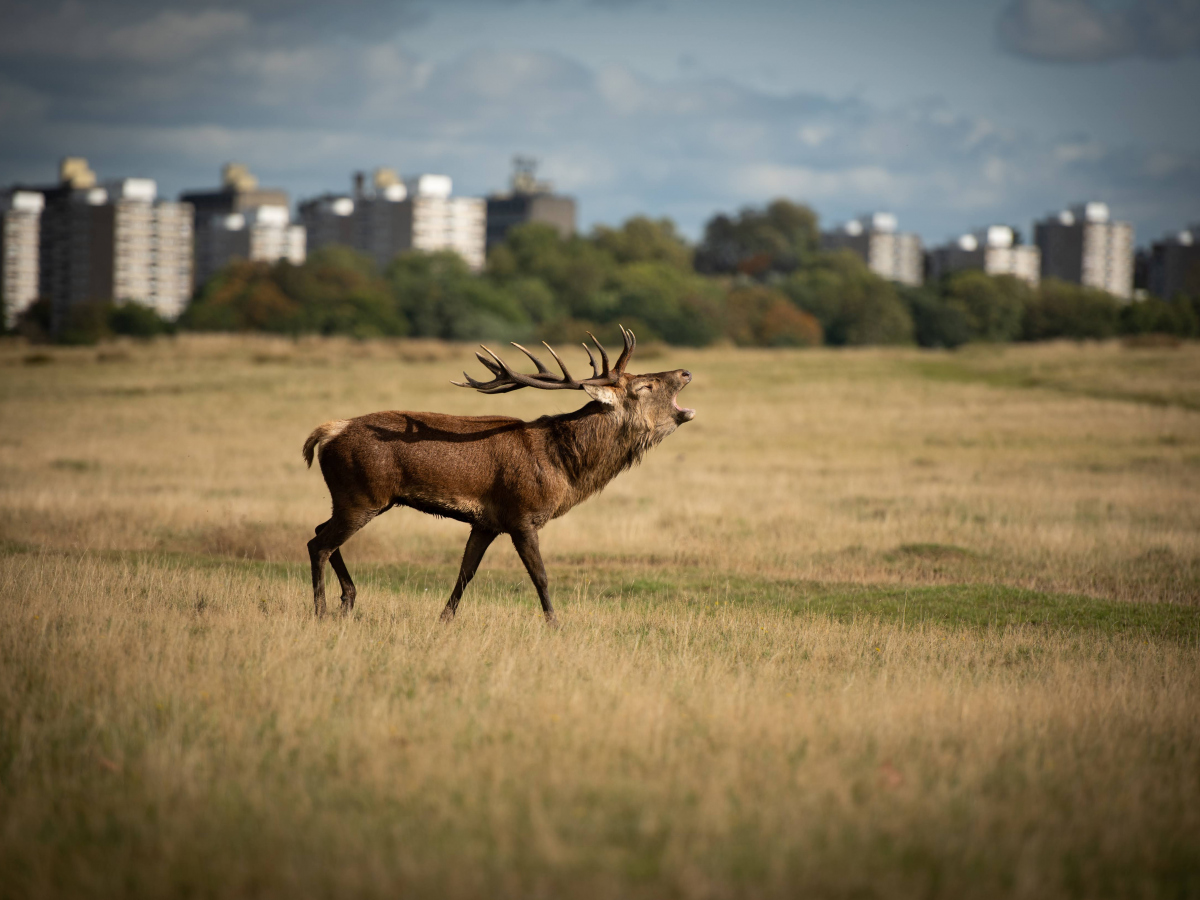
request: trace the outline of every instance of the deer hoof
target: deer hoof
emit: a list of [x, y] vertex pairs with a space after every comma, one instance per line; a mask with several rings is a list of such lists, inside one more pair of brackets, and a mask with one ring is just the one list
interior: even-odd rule
[[440, 623], [447, 624], [453, 622], [456, 612], [448, 607], [444, 608], [440, 616]]

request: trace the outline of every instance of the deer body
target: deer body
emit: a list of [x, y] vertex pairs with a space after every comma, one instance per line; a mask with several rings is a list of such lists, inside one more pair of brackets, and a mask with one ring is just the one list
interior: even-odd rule
[[627, 333], [625, 351], [612, 372], [602, 347], [603, 374], [592, 361], [595, 377], [576, 383], [565, 370], [562, 380], [552, 375], [530, 354], [540, 371], [536, 376], [516, 374], [494, 355], [495, 362], [479, 357], [497, 378], [485, 383], [468, 378], [468, 386], [492, 394], [524, 387], [585, 389], [595, 399], [575, 412], [527, 421], [499, 416], [469, 417], [434, 413], [380, 412], [353, 419], [328, 422], [314, 430], [303, 447], [309, 465], [316, 456], [333, 500], [333, 514], [309, 543], [316, 615], [325, 613], [324, 563], [330, 561], [342, 587], [342, 612], [352, 610], [356, 591], [340, 553], [341, 544], [376, 516], [398, 505], [468, 523], [472, 528], [457, 582], [441, 618], [452, 620], [462, 594], [490, 543], [500, 534], [509, 534], [537, 589], [546, 619], [555, 621], [536, 532], [598, 491], [695, 413], [679, 407], [674, 397], [692, 378], [685, 370], [632, 377], [623, 372], [635, 342]]

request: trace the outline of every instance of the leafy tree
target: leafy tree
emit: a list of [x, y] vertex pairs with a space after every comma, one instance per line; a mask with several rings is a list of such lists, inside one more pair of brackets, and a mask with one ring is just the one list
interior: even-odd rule
[[329, 246], [318, 250], [299, 267], [282, 262], [273, 267], [272, 275], [280, 291], [300, 304], [302, 311], [295, 329], [324, 334], [344, 334], [356, 337], [395, 336], [408, 333], [408, 322], [399, 312], [386, 283], [379, 275], [371, 257], [342, 246]]
[[1101, 339], [1111, 337], [1117, 333], [1120, 322], [1120, 304], [1116, 297], [1104, 291], [1084, 287], [1049, 278], [1040, 285], [1026, 306], [1024, 318], [1024, 337], [1028, 340], [1041, 340], [1060, 337]]
[[53, 328], [53, 305], [49, 298], [43, 298], [36, 299], [17, 316], [14, 332], [34, 342], [45, 342], [51, 339]]
[[834, 345], [901, 344], [913, 341], [913, 318], [892, 284], [869, 271], [859, 257], [849, 250], [819, 255], [813, 263], [793, 272], [781, 285], [796, 305], [816, 318], [822, 326], [827, 343]]
[[638, 216], [627, 220], [618, 230], [601, 225], [594, 228], [591, 239], [596, 247], [609, 253], [618, 264], [649, 262], [661, 262], [682, 270], [690, 271], [692, 267], [692, 250], [677, 232], [674, 223], [668, 218], [653, 220], [643, 216]]
[[1178, 296], [1172, 301], [1165, 301], [1156, 297], [1151, 297], [1124, 305], [1120, 310], [1119, 329], [1122, 334], [1136, 335], [1156, 333], [1188, 338], [1200, 336], [1200, 320], [1193, 305], [1186, 297]]
[[424, 252], [414, 251], [399, 255], [390, 265], [386, 276], [397, 305], [409, 323], [412, 335], [457, 340], [524, 335], [529, 330], [530, 318], [515, 295], [491, 282], [474, 276], [461, 256], [451, 251]]
[[618, 266], [611, 254], [585, 238], [577, 236], [564, 240], [553, 227], [542, 223], [527, 223], [509, 230], [503, 246], [494, 249], [489, 259], [489, 273], [502, 283], [517, 276], [532, 277], [542, 280], [553, 292], [566, 315], [586, 319], [607, 319], [614, 311], [616, 300], [605, 288]]
[[616, 316], [627, 322], [637, 319], [646, 323], [654, 336], [676, 344], [697, 346], [710, 343], [720, 335], [722, 328], [720, 304], [721, 292], [715, 285], [687, 270], [681, 269], [666, 262], [638, 262], [620, 268], [615, 275], [613, 288], [617, 298]]
[[276, 281], [270, 265], [260, 262], [235, 261], [209, 279], [181, 316], [181, 325], [190, 329], [204, 331], [295, 331], [300, 329], [302, 309], [300, 303], [283, 293]]
[[72, 305], [65, 314], [63, 325], [56, 336], [57, 342], [69, 345], [92, 345], [113, 336], [109, 321], [112, 308], [112, 301], [92, 301]]
[[808, 206], [777, 198], [764, 209], [745, 208], [734, 218], [719, 213], [706, 224], [704, 239], [695, 253], [696, 270], [707, 273], [736, 273], [759, 275], [769, 271], [788, 272], [811, 261], [819, 251], [820, 239], [817, 216]]
[[517, 276], [500, 287], [515, 301], [530, 321], [540, 324], [556, 320], [564, 316], [566, 312], [561, 309], [553, 292], [541, 278], [527, 276]]
[[780, 291], [760, 285], [749, 285], [733, 289], [728, 297], [729, 336], [740, 346], [790, 346], [803, 347], [820, 345], [823, 337], [821, 326], [815, 317], [799, 309]]
[[112, 307], [108, 315], [109, 328], [115, 334], [141, 338], [147, 338], [174, 332], [174, 324], [161, 317], [155, 309], [132, 300]]
[[969, 341], [971, 337], [971, 330], [967, 315], [961, 307], [947, 302], [934, 290], [924, 287], [897, 286], [898, 293], [907, 306], [912, 317], [916, 341], [921, 347], [936, 348], [955, 348]]
[[1032, 298], [1032, 290], [1026, 282], [1009, 275], [991, 276], [979, 270], [964, 270], [948, 276], [943, 283], [943, 297], [948, 304], [958, 308], [965, 314], [972, 339], [993, 342], [1005, 342], [1017, 339], [1021, 334], [1024, 313]]

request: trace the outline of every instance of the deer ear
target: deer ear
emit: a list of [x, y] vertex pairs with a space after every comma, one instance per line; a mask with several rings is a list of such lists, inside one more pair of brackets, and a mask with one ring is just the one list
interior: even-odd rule
[[602, 403], [611, 406], [616, 406], [619, 395], [618, 390], [612, 386], [586, 384], [582, 386], [589, 396]]

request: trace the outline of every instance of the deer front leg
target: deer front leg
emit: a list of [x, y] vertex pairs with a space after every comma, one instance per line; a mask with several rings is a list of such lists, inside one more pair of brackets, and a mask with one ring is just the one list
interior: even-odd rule
[[557, 621], [548, 591], [548, 579], [540, 552], [537, 532], [532, 528], [510, 534], [515, 548], [537, 590], [545, 618], [548, 624], [556, 626]]
[[449, 600], [441, 614], [440, 621], [449, 622], [453, 620], [460, 600], [465, 589], [474, 576], [487, 549], [497, 536], [497, 532], [475, 526], [472, 530], [465, 548], [458, 578]]

